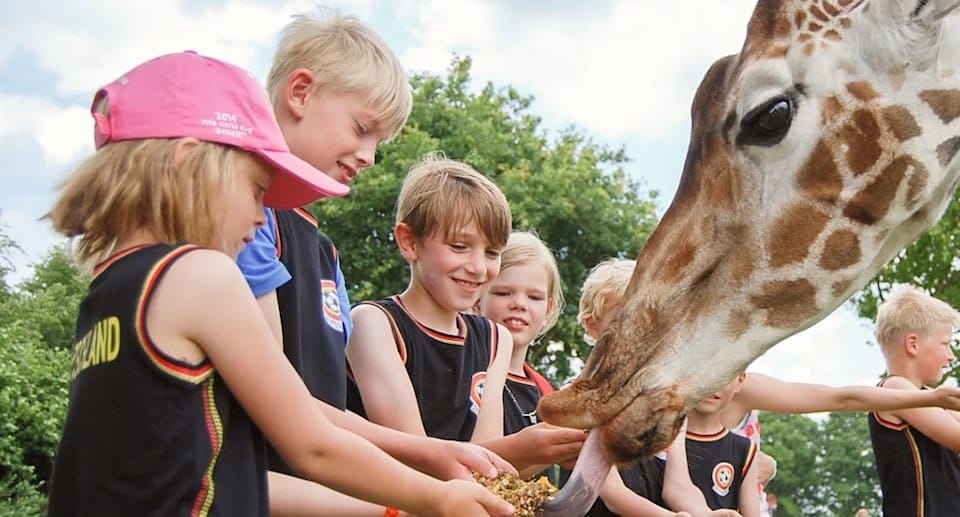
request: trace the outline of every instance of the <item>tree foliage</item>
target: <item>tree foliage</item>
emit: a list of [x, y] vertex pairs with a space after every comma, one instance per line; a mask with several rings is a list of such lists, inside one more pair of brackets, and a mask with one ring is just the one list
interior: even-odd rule
[[[45, 484], [50, 475], [53, 458], [60, 435], [68, 399], [70, 356], [69, 346], [71, 342], [81, 286], [85, 291], [86, 279], [68, 260], [61, 248], [55, 248], [42, 263], [34, 266], [33, 276], [13, 288], [6, 286], [6, 296], [0, 299], [0, 515], [38, 515], [43, 513]], [[5, 246], [0, 244], [0, 263], [9, 257], [10, 250], [17, 248], [0, 232], [0, 243], [10, 243]]]
[[[955, 307], [960, 308], [960, 260], [957, 255], [957, 250], [960, 243], [960, 202], [954, 197], [940, 221], [887, 263], [867, 286], [852, 298], [860, 316], [872, 320], [876, 318], [877, 308], [897, 285], [909, 284], [920, 288]], [[960, 380], [960, 365], [956, 364], [947, 376]], [[953, 346], [955, 354], [960, 355], [960, 347], [955, 340]]]
[[776, 476], [767, 485], [767, 494], [776, 494], [778, 501], [777, 517], [816, 516], [853, 516], [859, 508], [865, 508], [873, 515], [879, 515], [880, 492], [865, 414], [860, 412], [833, 413], [821, 422], [802, 415], [789, 415], [763, 412], [761, 416], [763, 424], [763, 451], [776, 458], [778, 470]]
[[489, 83], [475, 92], [470, 89], [470, 58], [455, 58], [445, 78], [425, 73], [413, 77], [414, 109], [406, 127], [396, 139], [379, 147], [378, 164], [355, 180], [352, 194], [343, 200], [323, 201], [312, 206], [322, 228], [338, 245], [353, 301], [380, 298], [404, 290], [408, 280], [408, 268], [394, 245], [392, 233], [396, 198], [406, 171], [427, 152], [442, 151], [447, 157], [463, 161], [490, 177], [504, 192], [511, 205], [515, 230], [535, 230], [557, 255], [567, 305], [557, 326], [543, 338], [554, 345], [531, 347], [530, 360], [561, 381], [573, 374], [576, 363], [590, 353], [575, 322], [580, 286], [589, 267], [610, 256], [635, 257], [655, 225], [655, 192], [642, 192], [641, 185], [627, 177], [622, 168], [627, 159], [622, 149], [607, 149], [571, 127], [550, 139], [540, 126], [540, 118], [530, 113], [531, 97], [522, 95], [512, 88], [498, 88]]

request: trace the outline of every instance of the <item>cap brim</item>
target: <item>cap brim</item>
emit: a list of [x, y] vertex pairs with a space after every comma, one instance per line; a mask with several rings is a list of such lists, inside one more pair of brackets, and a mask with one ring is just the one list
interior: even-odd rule
[[303, 206], [325, 197], [341, 197], [349, 193], [349, 187], [336, 181], [289, 152], [264, 150], [251, 150], [278, 168], [264, 197], [264, 205], [273, 208], [294, 208]]

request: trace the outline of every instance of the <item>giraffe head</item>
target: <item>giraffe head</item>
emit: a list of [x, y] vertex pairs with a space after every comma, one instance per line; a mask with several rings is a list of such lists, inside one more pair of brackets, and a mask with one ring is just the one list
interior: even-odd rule
[[708, 71], [693, 100], [691, 141], [676, 197], [641, 252], [620, 311], [603, 334], [579, 377], [570, 386], [542, 400], [539, 413], [546, 421], [563, 426], [594, 429], [610, 459], [618, 462], [655, 453], [668, 445], [685, 413], [700, 400], [717, 391], [772, 345], [822, 319], [868, 281], [884, 263], [940, 218], [956, 187], [960, 165], [960, 15], [950, 15], [960, 0], [760, 0], [751, 18], [741, 53], [718, 60]]

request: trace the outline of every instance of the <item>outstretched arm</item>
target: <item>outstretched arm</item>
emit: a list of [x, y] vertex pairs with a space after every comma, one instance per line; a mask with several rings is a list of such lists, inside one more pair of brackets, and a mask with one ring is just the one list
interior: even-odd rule
[[[960, 453], [960, 421], [949, 411], [939, 408], [910, 408], [878, 413], [882, 418], [896, 422], [903, 421], [914, 427], [934, 441], [956, 453]], [[881, 389], [897, 393], [910, 394], [929, 392], [938, 390], [921, 390], [903, 377], [895, 376], [889, 378]]]
[[723, 423], [730, 428], [735, 427], [744, 414], [753, 409], [795, 414], [832, 411], [884, 411], [915, 407], [941, 407], [953, 410], [960, 410], [960, 387], [943, 386], [935, 390], [890, 390], [877, 387], [857, 386], [833, 387], [819, 384], [787, 382], [762, 374], [749, 372], [735, 397], [722, 412]]

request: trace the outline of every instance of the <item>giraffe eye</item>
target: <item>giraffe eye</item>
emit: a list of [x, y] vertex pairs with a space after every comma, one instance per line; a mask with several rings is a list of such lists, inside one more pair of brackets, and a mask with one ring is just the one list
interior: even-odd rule
[[756, 108], [746, 115], [741, 123], [741, 129], [737, 139], [738, 145], [752, 145], [769, 147], [778, 144], [788, 132], [791, 125], [794, 113], [794, 101], [788, 97], [777, 97]]

